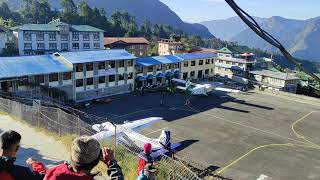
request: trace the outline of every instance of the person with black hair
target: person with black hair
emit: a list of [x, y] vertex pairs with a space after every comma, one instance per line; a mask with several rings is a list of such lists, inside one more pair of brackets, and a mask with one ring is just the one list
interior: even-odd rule
[[38, 171], [33, 171], [33, 172], [28, 168], [27, 167], [19, 166], [14, 164], [17, 157], [17, 153], [20, 147], [21, 135], [15, 131], [10, 130], [12, 131], [8, 131], [1, 134], [0, 142], [1, 146], [0, 159], [0, 179], [3, 180], [26, 180], [24, 179], [33, 180], [42, 180], [44, 176], [45, 170], [43, 164], [35, 161], [29, 164]]

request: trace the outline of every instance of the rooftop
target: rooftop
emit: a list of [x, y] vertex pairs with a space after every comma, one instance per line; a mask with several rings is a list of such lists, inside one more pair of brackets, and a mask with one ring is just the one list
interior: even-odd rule
[[149, 44], [149, 42], [146, 38], [142, 37], [105, 37], [104, 40], [104, 44], [108, 45], [113, 44], [119, 42], [121, 42], [129, 44]]
[[47, 74], [63, 72], [68, 72], [74, 70], [69, 66], [60, 61], [53, 56], [51, 55], [43, 55], [41, 56], [31, 56], [9, 57], [0, 57], [0, 79], [11, 78], [20, 77], [30, 75], [34, 75]]
[[[70, 24], [63, 23], [65, 22], [51, 22], [47, 24], [26, 24], [19, 26], [17, 26], [10, 29], [14, 30], [33, 31], [59, 31], [58, 26], [61, 25], [68, 25]], [[104, 32], [104, 30], [100, 29], [87, 25], [70, 25], [70, 29], [70, 31], [83, 32]]]
[[245, 46], [229, 46], [225, 47], [219, 50], [218, 52], [230, 54], [236, 54], [251, 53], [252, 51], [249, 47]]
[[178, 42], [172, 39], [162, 39], [159, 41], [157, 42], [159, 43], [172, 44], [183, 44], [180, 42]]
[[182, 62], [183, 60], [173, 55], [166, 55], [164, 56], [160, 56], [148, 57], [138, 58], [137, 60], [137, 64], [143, 66], [149, 66], [165, 64], [170, 64]]
[[136, 59], [136, 57], [126, 51], [127, 50], [121, 49], [114, 49], [110, 50], [102, 50], [88, 51], [68, 52], [63, 52], [55, 53], [55, 55], [59, 55], [63, 57], [64, 59], [73, 64], [81, 63], [94, 62], [104, 61], [121, 60]]
[[250, 74], [252, 74], [264, 76], [270, 77], [283, 80], [295, 80], [300, 79], [296, 77], [296, 76], [288, 74], [289, 73], [278, 72], [267, 70], [260, 70], [258, 71], [250, 71]]
[[175, 56], [183, 60], [201, 59], [208, 58], [214, 58], [218, 56], [216, 55], [218, 54], [209, 52], [205, 52], [203, 53], [197, 53], [181, 54], [176, 54]]

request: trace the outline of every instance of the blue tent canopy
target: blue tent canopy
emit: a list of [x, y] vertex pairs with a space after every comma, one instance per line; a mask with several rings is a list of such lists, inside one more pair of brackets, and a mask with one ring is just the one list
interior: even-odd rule
[[139, 81], [143, 81], [147, 80], [147, 77], [145, 76], [138, 76], [137, 79]]
[[147, 77], [147, 79], [151, 79], [155, 78], [155, 76], [151, 74], [150, 73]]
[[164, 73], [160, 73], [156, 75], [158, 76], [156, 77], [161, 78], [165, 77], [165, 74]]
[[172, 76], [175, 75], [171, 72], [167, 72], [166, 74], [167, 78], [168, 76]]

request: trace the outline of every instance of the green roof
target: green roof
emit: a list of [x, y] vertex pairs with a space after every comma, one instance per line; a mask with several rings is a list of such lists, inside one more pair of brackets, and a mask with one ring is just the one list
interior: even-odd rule
[[230, 54], [238, 54], [249, 53], [253, 51], [248, 47], [246, 46], [228, 46], [226, 47], [225, 47], [219, 50], [218, 52]]
[[[58, 31], [58, 25], [68, 25], [65, 23], [59, 22], [59, 23], [41, 24], [26, 24], [12, 28], [12, 30], [16, 30], [33, 31]], [[104, 30], [100, 29], [87, 25], [70, 25], [70, 31], [93, 32], [104, 32]]]

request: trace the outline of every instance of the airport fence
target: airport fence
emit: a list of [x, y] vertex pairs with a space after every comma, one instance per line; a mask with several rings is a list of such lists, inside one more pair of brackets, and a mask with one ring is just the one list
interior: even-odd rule
[[[106, 121], [105, 119], [76, 110], [72, 109], [57, 107], [45, 105], [41, 101], [28, 99], [10, 99], [6, 97], [0, 97], [0, 110], [19, 120], [21, 120], [32, 126], [52, 132], [60, 136], [71, 135], [79, 136], [84, 135], [94, 135], [94, 132], [91, 127], [94, 123]], [[157, 179], [175, 179], [179, 180], [192, 179], [200, 179], [196, 172], [192, 171], [185, 161], [186, 158], [182, 158], [163, 156], [157, 163]], [[138, 154], [141, 150], [134, 147], [129, 147], [123, 144], [115, 143], [118, 142], [117, 136], [114, 136], [114, 139], [106, 142], [101, 142], [115, 148], [116, 158], [123, 170], [126, 179], [133, 179], [137, 176]]]

